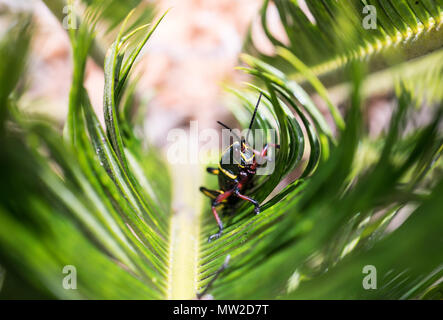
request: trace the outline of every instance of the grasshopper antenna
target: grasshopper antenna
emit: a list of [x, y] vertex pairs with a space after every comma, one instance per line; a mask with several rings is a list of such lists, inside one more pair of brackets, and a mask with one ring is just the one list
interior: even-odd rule
[[243, 140], [239, 138], [239, 137], [231, 128], [219, 121], [216, 122], [225, 128], [229, 130], [230, 130], [231, 134], [232, 132], [239, 141]]
[[231, 131], [232, 131], [232, 129], [223, 123], [219, 121], [216, 122], [225, 128]]
[[252, 128], [253, 124], [254, 123], [258, 108], [260, 104], [261, 99], [263, 95], [262, 91], [261, 93], [260, 91], [260, 95], [255, 108], [250, 124], [248, 130], [246, 138], [246, 141], [248, 141], [249, 134]]
[[202, 292], [197, 294], [197, 299], [199, 299], [200, 300], [206, 294], [220, 274], [226, 269], [229, 263], [230, 259], [230, 255], [227, 255], [223, 264], [217, 271], [216, 273], [208, 284]]

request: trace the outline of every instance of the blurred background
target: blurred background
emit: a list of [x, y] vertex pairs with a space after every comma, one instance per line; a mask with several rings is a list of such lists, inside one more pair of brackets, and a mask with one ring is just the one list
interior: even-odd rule
[[[234, 69], [240, 64], [239, 58], [246, 35], [250, 27], [254, 44], [262, 53], [273, 54], [273, 47], [261, 28], [259, 11], [263, 0], [244, 0], [240, 1], [224, 0], [165, 0], [151, 1], [143, 0], [148, 5], [154, 5], [157, 13], [162, 13], [171, 8], [165, 20], [155, 32], [136, 68], [135, 74], [140, 74], [137, 96], [141, 106], [148, 106], [145, 133], [154, 144], [161, 146], [165, 144], [168, 131], [172, 128], [189, 128], [189, 121], [198, 120], [200, 130], [217, 127], [216, 120], [224, 121], [233, 126], [237, 125], [225, 105], [223, 84], [238, 86], [248, 78], [243, 72]], [[62, 125], [66, 117], [72, 68], [69, 38], [61, 23], [41, 0], [0, 0], [0, 25], [5, 26], [8, 22], [8, 13], [19, 12], [33, 12], [35, 19], [35, 27], [27, 82], [28, 90], [22, 103], [29, 112], [43, 113], [55, 119]], [[102, 106], [104, 81], [102, 67], [89, 58], [85, 84], [99, 117], [103, 121]], [[373, 134], [378, 134], [388, 122], [391, 110], [389, 95], [373, 96], [366, 111]], [[271, 2], [268, 12], [268, 24], [275, 37], [285, 43], [285, 34], [280, 22], [277, 11]], [[330, 99], [339, 104], [343, 95], [340, 91], [335, 94], [332, 90]], [[313, 96], [314, 100], [322, 108], [324, 101]], [[306, 8], [304, 1], [300, 1], [301, 9]], [[102, 48], [108, 47], [108, 43], [102, 43]]]
[[[238, 64], [238, 58], [244, 38], [250, 23], [258, 17], [258, 13], [262, 0], [244, 0], [240, 1], [222, 0], [162, 0], [154, 2], [159, 13], [172, 8], [151, 39], [143, 57], [139, 62], [137, 69], [142, 69], [138, 95], [142, 103], [149, 104], [147, 126], [147, 134], [155, 144], [161, 145], [165, 142], [168, 130], [172, 127], [189, 127], [189, 120], [199, 120], [199, 128], [215, 127], [215, 121], [228, 117], [228, 110], [222, 106], [223, 91], [220, 83], [242, 81], [242, 72], [233, 70]], [[42, 1], [34, 1], [0, 0], [1, 23], [5, 24], [5, 12], [10, 11], [31, 11], [35, 13], [36, 27], [30, 62], [30, 77], [28, 81], [27, 110], [47, 113], [62, 123], [67, 115], [68, 96], [71, 83], [71, 55], [69, 39], [66, 31]], [[95, 108], [102, 120], [103, 69], [90, 59], [87, 69], [86, 85]]]

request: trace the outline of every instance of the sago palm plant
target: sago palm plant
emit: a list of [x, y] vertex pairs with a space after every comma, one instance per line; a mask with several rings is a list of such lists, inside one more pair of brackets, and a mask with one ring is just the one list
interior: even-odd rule
[[[107, 17], [97, 4], [104, 5], [102, 1], [84, 1], [89, 5], [78, 29], [70, 30], [73, 53], [73, 77], [69, 100], [69, 111], [63, 136], [49, 120], [25, 114], [20, 108], [21, 80], [25, 67], [32, 23], [20, 16], [3, 35], [0, 45], [0, 166], [2, 179], [0, 197], [0, 285], [2, 298], [121, 299], [189, 299], [207, 297], [218, 299], [394, 299], [441, 298], [443, 287], [443, 187], [441, 154], [443, 149], [442, 120], [442, 0], [413, 1], [405, 0], [369, 1], [305, 0], [310, 13], [296, 0], [273, 1], [288, 39], [279, 41], [268, 29], [266, 17], [271, 2], [265, 0], [262, 11], [262, 25], [275, 50], [275, 55], [264, 55], [247, 39], [241, 68], [254, 79], [246, 87], [229, 89], [235, 102], [232, 110], [242, 127], [247, 127], [259, 92], [264, 96], [254, 128], [276, 129], [280, 146], [275, 155], [275, 171], [259, 179], [249, 193], [261, 203], [261, 214], [254, 215], [252, 206], [244, 203], [234, 208], [234, 214], [222, 216], [226, 229], [219, 239], [208, 242], [208, 236], [217, 230], [207, 202], [199, 192], [192, 175], [198, 175], [203, 184], [215, 186], [215, 178], [203, 175], [204, 166], [170, 166], [158, 150], [146, 144], [136, 131], [130, 72], [138, 56], [162, 18], [150, 26], [131, 24], [129, 14], [118, 31], [104, 61], [105, 88], [104, 93], [105, 129], [98, 120], [83, 84], [86, 60], [91, 52], [97, 23]], [[388, 130], [376, 138], [369, 137], [362, 115], [369, 86], [387, 78], [395, 94], [395, 106]], [[346, 102], [339, 109], [329, 97], [328, 87], [341, 83], [348, 87]], [[366, 30], [361, 23], [365, 16], [363, 9], [370, 4], [377, 8], [378, 29]], [[76, 267], [76, 290], [66, 289], [64, 268]], [[417, 124], [412, 120], [419, 108], [426, 108], [431, 120]], [[322, 111], [307, 92], [314, 92], [323, 99], [328, 111]], [[369, 288], [364, 284], [368, 266], [375, 273]], [[185, 208], [172, 209], [172, 197], [179, 197]], [[293, 181], [282, 182], [294, 169], [298, 173]]]

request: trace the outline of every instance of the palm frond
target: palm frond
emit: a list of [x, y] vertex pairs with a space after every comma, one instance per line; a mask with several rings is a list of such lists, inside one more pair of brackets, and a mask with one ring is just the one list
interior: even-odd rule
[[[273, 1], [265, 0], [263, 6], [261, 15], [263, 30], [275, 48], [282, 47], [287, 49], [311, 69], [322, 81], [328, 87], [342, 82], [346, 74], [342, 67], [353, 61], [360, 60], [368, 61], [370, 73], [384, 69], [396, 63], [417, 58], [439, 49], [443, 46], [442, 26], [443, 8], [439, 0], [418, 1], [408, 0], [389, 0], [385, 1], [371, 0], [356, 0], [346, 1], [326, 0], [322, 1], [312, 0], [305, 0], [310, 14], [301, 7], [298, 1], [277, 0]], [[273, 55], [265, 55], [254, 44], [251, 33], [245, 45], [246, 51], [267, 63], [286, 71], [287, 75], [298, 82], [306, 80], [305, 75], [295, 66], [288, 62], [285, 56], [281, 56], [278, 51]], [[269, 29], [267, 21], [271, 3], [276, 7], [288, 42], [279, 41]], [[364, 22], [368, 15], [376, 13], [376, 29], [366, 28]], [[368, 6], [372, 6], [370, 12], [363, 9]]]
[[[114, 148], [97, 119], [83, 85], [84, 70], [92, 38], [92, 31], [84, 23], [79, 29], [71, 33], [75, 71], [73, 76], [65, 144], [45, 122], [26, 121], [18, 112], [12, 120], [20, 128], [16, 137], [5, 137], [6, 149], [14, 149], [14, 153], [3, 156], [4, 168], [15, 168], [4, 176], [11, 189], [2, 195], [2, 236], [2, 251], [7, 257], [1, 257], [8, 269], [9, 263], [22, 265], [18, 274], [25, 270], [29, 273], [24, 278], [42, 291], [53, 296], [63, 298], [164, 298], [168, 275], [167, 218], [171, 209], [160, 200], [163, 195], [157, 192], [171, 187], [165, 173], [162, 190], [141, 189], [142, 182], [137, 181], [127, 168], [159, 167], [158, 160], [148, 157], [140, 151], [137, 155], [129, 155], [130, 161], [126, 162], [125, 149]], [[112, 84], [116, 88], [127, 79], [131, 67], [145, 41], [144, 41], [124, 60], [125, 51], [119, 51], [119, 56], [126, 66], [120, 71], [115, 64], [105, 71], [113, 73]], [[79, 270], [88, 270], [80, 281], [81, 293], [63, 289], [60, 282], [63, 278], [62, 270], [65, 265], [75, 265]], [[121, 47], [121, 40], [128, 41], [130, 37], [122, 34], [111, 51]], [[49, 229], [44, 241], [39, 238], [41, 225]], [[106, 132], [116, 137], [119, 131], [108, 127]], [[37, 225], [22, 225], [20, 221], [38, 221]], [[7, 236], [8, 230], [19, 235], [17, 240]], [[141, 169], [148, 181], [152, 173], [148, 170]], [[108, 95], [118, 96], [114, 91], [109, 91]], [[156, 24], [147, 35], [146, 40], [155, 28]], [[21, 171], [21, 176], [15, 175], [15, 171]], [[110, 104], [110, 108], [117, 108], [116, 104]], [[123, 93], [123, 86], [118, 91]]]

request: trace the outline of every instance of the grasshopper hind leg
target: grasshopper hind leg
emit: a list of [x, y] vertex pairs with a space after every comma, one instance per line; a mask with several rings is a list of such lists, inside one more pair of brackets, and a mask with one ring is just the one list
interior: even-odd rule
[[210, 236], [208, 240], [209, 242], [220, 237], [222, 233], [223, 229], [223, 225], [221, 220], [217, 212], [216, 207], [220, 205], [222, 205], [227, 202], [231, 195], [233, 194], [234, 190], [230, 190], [225, 192], [220, 190], [210, 190], [206, 188], [202, 187], [199, 189], [206, 195], [212, 199], [213, 199], [211, 208], [215, 219], [219, 227], [219, 231], [215, 234]]
[[214, 200], [210, 203], [212, 204], [211, 209], [218, 225], [219, 227], [219, 232], [215, 234], [210, 236], [208, 240], [209, 242], [220, 237], [223, 230], [223, 225], [215, 207], [220, 204], [222, 203], [216, 201], [224, 193], [221, 191], [215, 190], [211, 190], [204, 187], [200, 187], [200, 191], [211, 199]]
[[216, 207], [216, 205], [214, 202], [211, 208], [214, 216], [216, 220], [219, 227], [219, 231], [217, 233], [210, 236], [209, 235], [208, 242], [210, 242], [215, 239], [218, 239], [221, 235], [223, 231], [223, 225], [221, 221], [220, 217], [219, 217], [215, 207]]

